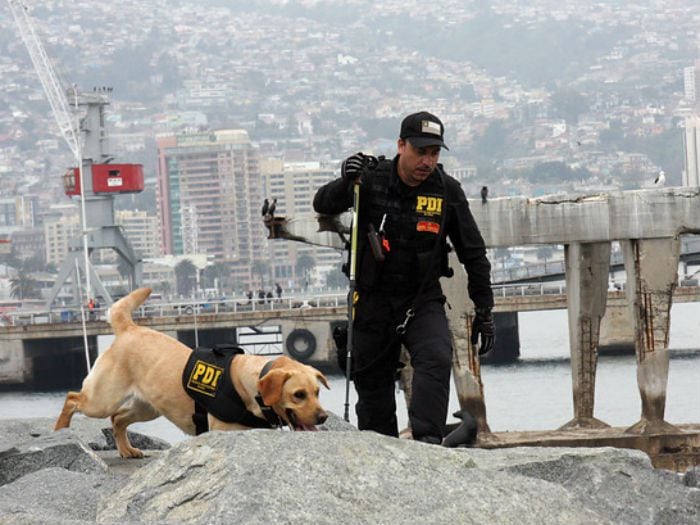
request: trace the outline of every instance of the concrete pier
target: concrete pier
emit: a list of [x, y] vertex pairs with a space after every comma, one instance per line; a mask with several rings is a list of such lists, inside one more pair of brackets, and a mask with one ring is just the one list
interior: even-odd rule
[[677, 283], [677, 269], [680, 250], [680, 242], [676, 237], [662, 239], [628, 240], [622, 243], [627, 275], [627, 283], [626, 292], [631, 315], [634, 321], [636, 358], [638, 363], [637, 378], [642, 404], [642, 412], [640, 421], [628, 429], [628, 432], [643, 433], [657, 433], [663, 431], [675, 431], [676, 428], [664, 421], [669, 362], [668, 347], [671, 308], [673, 291]]
[[574, 418], [561, 428], [600, 428], [608, 425], [593, 417], [595, 394], [595, 382], [598, 352], [598, 345], [601, 320], [605, 312], [607, 297], [607, 277], [610, 260], [610, 242], [598, 243], [573, 243], [565, 246], [565, 251], [568, 315], [573, 393]]
[[[663, 420], [668, 369], [668, 338], [669, 316], [679, 257], [681, 234], [700, 234], [700, 187], [685, 187], [574, 195], [548, 196], [534, 199], [525, 197], [489, 199], [487, 203], [470, 208], [489, 248], [542, 244], [563, 244], [566, 249], [567, 306], [569, 313], [570, 350], [572, 358], [574, 417], [565, 427], [570, 428], [605, 426], [593, 417], [593, 402], [595, 395], [595, 376], [601, 321], [605, 311], [611, 241], [622, 242], [627, 276], [627, 299], [634, 324], [634, 337], [638, 366], [638, 382], [642, 404], [642, 419], [629, 430], [647, 434], [662, 430], [674, 430]], [[283, 238], [343, 248], [341, 236], [329, 235], [329, 231], [348, 233], [349, 213], [331, 220], [308, 217], [289, 220], [278, 218], [269, 225], [271, 238]], [[456, 362], [455, 375], [465, 382], [458, 390], [478, 392], [470, 383], [480, 384], [478, 362], [466, 354], [463, 360]], [[456, 335], [465, 333], [461, 324], [452, 328]], [[469, 373], [463, 372], [461, 363], [468, 363]], [[462, 407], [473, 402], [468, 395]], [[451, 323], [464, 323], [460, 317]], [[461, 282], [446, 285], [461, 287]]]

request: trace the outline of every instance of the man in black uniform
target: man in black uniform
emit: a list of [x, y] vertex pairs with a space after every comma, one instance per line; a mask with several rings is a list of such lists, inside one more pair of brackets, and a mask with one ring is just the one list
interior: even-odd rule
[[449, 272], [447, 265], [448, 237], [469, 276], [468, 292], [476, 307], [472, 338], [475, 343], [481, 338], [480, 353], [488, 353], [494, 342], [494, 326], [491, 315], [493, 297], [490, 281], [490, 267], [484, 243], [460, 184], [444, 172], [438, 161], [443, 142], [444, 126], [438, 118], [426, 111], [406, 116], [402, 121], [397, 155], [393, 160], [379, 159], [359, 153], [346, 159], [341, 166], [341, 177], [321, 187], [314, 197], [314, 208], [320, 214], [340, 214], [353, 206], [353, 183], [360, 182], [357, 257], [357, 292], [353, 325], [352, 376], [358, 396], [356, 411], [359, 428], [398, 437], [394, 386], [401, 342], [407, 348], [414, 371], [409, 416], [413, 439], [440, 444], [444, 435], [449, 399], [452, 346], [439, 278]]

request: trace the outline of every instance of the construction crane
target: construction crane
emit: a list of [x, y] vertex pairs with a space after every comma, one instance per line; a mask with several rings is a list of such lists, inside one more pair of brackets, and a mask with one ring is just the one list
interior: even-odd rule
[[[120, 227], [115, 224], [113, 199], [116, 194], [141, 192], [144, 188], [143, 167], [139, 164], [107, 164], [113, 159], [107, 151], [107, 132], [105, 128], [104, 108], [109, 102], [107, 94], [111, 89], [94, 90], [90, 93], [79, 93], [76, 85], [64, 92], [51, 62], [35, 29], [26, 4], [21, 0], [7, 0], [19, 31], [44, 90], [62, 135], [74, 155], [77, 167], [68, 171], [63, 178], [65, 193], [69, 196], [80, 195], [81, 210], [83, 262], [79, 257], [79, 243], [71, 244], [72, 249], [60, 269], [48, 301], [50, 306], [56, 298], [61, 288], [70, 275], [81, 266], [85, 277], [86, 299], [92, 299], [91, 280], [97, 291], [109, 305], [113, 300], [89, 262], [90, 250], [110, 248], [129, 264], [133, 286], [139, 286], [142, 278], [141, 262]], [[72, 112], [67, 96], [72, 98], [77, 115], [78, 105], [87, 106], [87, 114], [78, 122]], [[81, 147], [82, 133], [86, 139]], [[88, 221], [92, 228], [88, 232]]]
[[[80, 140], [77, 123], [70, 110], [69, 104], [49, 58], [29, 16], [29, 11], [26, 5], [21, 0], [8, 0], [9, 6], [18, 29], [20, 36], [28, 51], [30, 58], [40, 80], [61, 134], [68, 145], [80, 170], [79, 178], [82, 182], [82, 156]], [[90, 280], [87, 271], [89, 264], [89, 255], [87, 245], [87, 231], [84, 190], [81, 194], [81, 216], [86, 276], [86, 296], [91, 298]], [[77, 89], [74, 85], [73, 92], [77, 105]], [[85, 185], [81, 184], [81, 189]]]

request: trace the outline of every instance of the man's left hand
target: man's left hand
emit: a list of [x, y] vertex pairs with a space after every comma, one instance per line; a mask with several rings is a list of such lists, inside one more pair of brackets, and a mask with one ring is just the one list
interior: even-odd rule
[[485, 355], [493, 348], [495, 341], [495, 325], [490, 308], [477, 308], [475, 317], [472, 326], [471, 341], [472, 345], [476, 345], [480, 337], [481, 343], [479, 350], [479, 356]]

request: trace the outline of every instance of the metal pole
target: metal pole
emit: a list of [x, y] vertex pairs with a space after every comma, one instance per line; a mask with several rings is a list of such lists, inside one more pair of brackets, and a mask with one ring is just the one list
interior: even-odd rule
[[353, 205], [350, 262], [349, 277], [348, 318], [348, 328], [346, 366], [346, 383], [344, 413], [344, 420], [349, 422], [349, 399], [352, 357], [353, 331], [356, 279], [356, 254], [357, 250], [358, 220], [360, 193], [360, 182], [355, 181], [353, 191]]
[[[78, 298], [80, 307], [82, 328], [84, 343], [84, 347], [86, 362], [86, 366], [88, 374], [90, 373], [91, 369], [88, 340], [87, 336], [86, 323], [86, 319], [84, 307], [84, 302], [82, 297], [80, 294], [80, 287], [78, 286], [77, 288], [79, 296]], [[75, 259], [76, 269], [76, 282], [78, 282], [80, 277], [78, 259]]]
[[195, 344], [195, 348], [199, 347], [198, 335], [197, 318], [197, 305], [195, 302], [193, 311], [194, 317], [194, 326]]
[[[85, 197], [85, 191], [82, 155], [78, 138], [75, 155], [78, 164], [80, 188], [82, 230], [86, 287], [86, 297], [89, 302], [91, 296], [91, 289], [89, 263], [88, 238]], [[74, 105], [76, 113], [76, 119], [78, 119], [78, 111], [79, 107], [78, 96], [78, 90], [77, 85], [73, 85]], [[76, 129], [80, 128], [76, 124]]]

